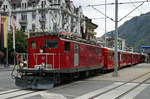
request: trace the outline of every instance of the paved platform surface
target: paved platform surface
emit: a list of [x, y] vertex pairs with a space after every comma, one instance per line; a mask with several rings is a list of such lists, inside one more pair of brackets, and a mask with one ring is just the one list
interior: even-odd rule
[[[2, 85], [1, 82], [2, 78], [0, 81], [0, 94], [1, 99], [4, 99], [9, 96], [13, 96], [16, 94], [21, 94], [30, 93], [23, 96], [18, 97], [12, 99], [87, 99], [96, 95], [100, 93], [103, 93], [108, 90], [115, 87], [123, 84], [128, 81], [132, 80], [142, 75], [146, 75], [136, 80], [126, 84], [122, 86], [110, 91], [110, 92], [103, 94], [93, 98], [91, 99], [114, 99], [119, 95], [120, 95], [126, 91], [127, 91], [136, 86], [142, 81], [147, 78], [150, 77], [150, 64], [143, 63], [143, 64], [136, 65], [128, 67], [129, 68], [124, 68], [118, 71], [119, 75], [118, 77], [112, 77], [112, 72], [110, 73], [104, 74], [100, 74], [94, 77], [79, 81], [74, 82], [69, 84], [60, 86], [52, 89], [42, 91], [34, 92], [30, 90], [27, 90], [19, 91], [13, 94], [13, 93], [6, 95], [1, 96], [1, 93], [3, 93], [7, 91], [12, 91], [20, 89], [11, 84], [11, 88], [4, 86], [6, 87], [1, 86]], [[132, 89], [129, 93], [119, 99], [150, 99], [150, 80], [148, 80], [143, 84], [142, 84], [133, 90]], [[12, 80], [11, 83], [13, 82]]]
[[11, 71], [13, 69], [13, 65], [11, 65], [7, 66], [7, 67], [1, 64], [0, 65], [0, 72], [5, 71]]

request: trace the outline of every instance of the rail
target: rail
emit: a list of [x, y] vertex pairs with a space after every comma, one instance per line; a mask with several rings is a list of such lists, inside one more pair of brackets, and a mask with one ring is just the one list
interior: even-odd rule
[[[37, 66], [42, 65], [37, 63], [39, 62], [37, 61], [42, 60], [38, 58], [42, 57], [40, 58], [46, 58], [45, 61], [46, 59], [46, 63], [44, 64], [46, 68], [51, 67], [51, 69], [54, 69], [55, 63], [55, 58], [56, 54], [52, 53], [36, 53], [32, 54], [34, 58], [35, 62], [36, 61], [34, 65]], [[52, 64], [48, 64], [48, 56], [52, 56]], [[59, 66], [60, 67], [60, 63]], [[60, 57], [60, 56], [59, 55], [59, 57]], [[60, 69], [61, 68], [59, 68], [59, 69]]]
[[[146, 75], [150, 74], [150, 72], [148, 72], [146, 73], [141, 75], [137, 77], [122, 84], [114, 87], [105, 91], [92, 96], [86, 99], [95, 99], [107, 93], [111, 92], [111, 91], [123, 86], [129, 83], [131, 83], [136, 80], [146, 76]], [[147, 81], [150, 80], [150, 77], [149, 77], [145, 79], [138, 84], [134, 87], [126, 91], [120, 95], [114, 98], [115, 99], [119, 99], [127, 94], [139, 86], [143, 84]], [[78, 99], [77, 97], [76, 99]]]

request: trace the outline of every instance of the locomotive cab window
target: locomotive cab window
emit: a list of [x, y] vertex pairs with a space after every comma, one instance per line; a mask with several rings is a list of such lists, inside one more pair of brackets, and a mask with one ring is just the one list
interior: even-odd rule
[[36, 41], [34, 40], [32, 41], [31, 42], [31, 49], [36, 49]]
[[102, 49], [100, 49], [99, 54], [100, 52], [100, 56], [102, 56]]
[[57, 48], [58, 46], [58, 41], [55, 39], [48, 39], [50, 40], [45, 40], [45, 47], [48, 48]]
[[99, 51], [98, 52], [98, 48], [96, 48], [96, 55], [98, 55]]
[[66, 52], [70, 52], [70, 42], [65, 42], [65, 46], [64, 44], [65, 48], [64, 51]]

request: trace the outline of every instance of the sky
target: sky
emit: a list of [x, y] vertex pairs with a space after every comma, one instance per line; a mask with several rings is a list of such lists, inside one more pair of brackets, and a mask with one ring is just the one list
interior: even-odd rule
[[[75, 6], [78, 7], [81, 5], [83, 10], [83, 14], [89, 17], [90, 18], [92, 18], [92, 22], [98, 25], [98, 27], [95, 31], [97, 32], [97, 35], [95, 36], [99, 37], [102, 36], [105, 32], [105, 16], [100, 13], [91, 7], [87, 6], [89, 5], [98, 4], [104, 4], [105, 2], [105, 0], [71, 0], [73, 1]], [[144, 13], [150, 12], [150, 2], [147, 2], [145, 3], [129, 15], [117, 24], [119, 25], [119, 26], [123, 24], [125, 21], [129, 20], [134, 17], [137, 16], [138, 16], [142, 14], [146, 14]], [[119, 20], [125, 16], [142, 3], [131, 3], [129, 4], [119, 5], [118, 12], [118, 16]], [[115, 5], [107, 5], [107, 16], [113, 19], [115, 19]], [[114, 22], [108, 18], [107, 17], [106, 27], [106, 31], [108, 32], [115, 29], [115, 22]], [[95, 6], [96, 10], [97, 9], [105, 14], [105, 6]], [[147, 0], [118, 0], [119, 3], [126, 2], [145, 1]], [[116, 1], [114, 0], [106, 0], [107, 3], [113, 3]]]

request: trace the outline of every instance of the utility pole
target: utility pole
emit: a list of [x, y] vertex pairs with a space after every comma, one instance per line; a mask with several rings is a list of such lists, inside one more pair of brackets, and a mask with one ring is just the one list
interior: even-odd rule
[[114, 55], [115, 59], [114, 61], [115, 61], [114, 71], [112, 76], [114, 77], [118, 77], [118, 0], [115, 0], [115, 31], [114, 36], [115, 34], [114, 38], [115, 36], [115, 43], [114, 41], [115, 45], [115, 57]]
[[105, 28], [104, 41], [105, 45], [104, 45], [106, 48], [106, 37], [107, 29], [106, 31], [107, 27], [107, 16], [106, 18], [107, 14], [107, 4], [106, 6], [107, 0], [105, 0]]

